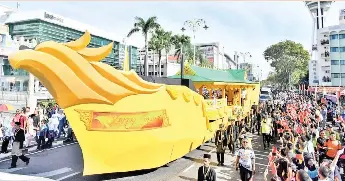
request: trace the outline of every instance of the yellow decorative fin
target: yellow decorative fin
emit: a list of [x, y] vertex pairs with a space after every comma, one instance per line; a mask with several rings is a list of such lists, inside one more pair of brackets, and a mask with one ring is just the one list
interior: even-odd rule
[[71, 49], [58, 43], [50, 41], [42, 43], [36, 47], [36, 51], [38, 51], [53, 55], [61, 62], [68, 66], [79, 78], [85, 84], [100, 95], [104, 97], [114, 103], [123, 98], [127, 96], [135, 94], [135, 93], [110, 81], [97, 72], [95, 68], [79, 54]]
[[89, 32], [87, 31], [86, 30], [83, 36], [82, 36], [78, 39], [77, 40], [65, 43], [63, 44], [66, 46], [76, 51], [78, 51], [87, 47], [87, 46], [90, 42], [91, 40], [91, 36]]
[[[65, 108], [78, 104], [96, 103], [109, 104], [113, 104], [105, 98], [95, 92], [81, 81], [71, 69], [56, 58], [51, 55], [41, 52], [30, 50], [23, 50], [9, 56], [10, 63], [12, 67], [16, 69], [21, 68], [28, 71], [38, 78], [42, 83], [48, 90], [52, 95], [59, 105], [60, 107]], [[47, 79], [49, 76], [49, 80]]]
[[144, 80], [140, 77], [132, 70], [130, 71], [119, 71], [130, 80], [135, 83], [144, 88], [151, 89], [155, 89], [159, 88], [163, 86], [162, 84], [159, 84], [148, 82]]
[[113, 42], [109, 44], [108, 45], [97, 48], [85, 48], [78, 51], [79, 54], [83, 56], [86, 60], [90, 62], [95, 61], [97, 61], [96, 62], [101, 60], [108, 56], [111, 52], [113, 47]]
[[175, 100], [177, 99], [179, 95], [179, 91], [177, 90], [175, 86], [171, 86], [167, 85], [166, 88], [166, 90], [172, 99]]
[[198, 106], [200, 105], [201, 100], [201, 96], [199, 95], [194, 95], [193, 97], [195, 105]]
[[206, 106], [207, 108], [205, 101], [202, 101], [202, 107], [203, 115], [205, 118], [207, 114], [206, 110]]
[[191, 97], [191, 93], [188, 91], [184, 91], [183, 94], [184, 99], [186, 102], [190, 102]]
[[148, 89], [141, 87], [135, 83], [134, 83], [131, 81], [117, 70], [111, 66], [107, 64], [99, 62], [90, 62], [93, 67], [103, 76], [107, 78], [108, 80], [121, 86], [127, 89], [136, 93], [153, 93], [158, 91], [160, 89]]

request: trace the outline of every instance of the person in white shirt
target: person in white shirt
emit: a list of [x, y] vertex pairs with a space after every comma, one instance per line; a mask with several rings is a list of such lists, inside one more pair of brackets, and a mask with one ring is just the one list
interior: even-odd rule
[[59, 116], [58, 114], [53, 114], [51, 118], [49, 118], [49, 125], [48, 125], [50, 130], [55, 130], [53, 131], [57, 133], [58, 132]]

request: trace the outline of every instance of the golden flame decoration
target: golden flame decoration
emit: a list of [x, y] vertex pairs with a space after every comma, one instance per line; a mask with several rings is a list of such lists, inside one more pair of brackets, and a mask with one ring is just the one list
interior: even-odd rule
[[150, 94], [158, 91], [164, 85], [147, 82], [142, 79], [133, 71], [126, 72], [118, 70], [104, 63], [98, 62], [107, 56], [111, 51], [113, 47], [113, 42], [107, 45], [99, 48], [86, 48], [90, 42], [91, 36], [87, 30], [84, 35], [78, 39], [74, 41], [66, 43], [59, 43], [51, 41], [44, 42], [40, 44], [33, 50], [22, 50], [10, 55], [9, 58], [11, 66], [16, 69], [21, 68], [27, 70], [39, 79], [52, 95], [60, 106], [65, 108], [76, 105], [90, 103], [108, 104], [111, 105], [127, 96], [141, 94]]

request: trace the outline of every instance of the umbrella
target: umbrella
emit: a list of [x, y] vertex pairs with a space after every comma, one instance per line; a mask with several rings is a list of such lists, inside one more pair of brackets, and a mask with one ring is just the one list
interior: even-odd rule
[[8, 104], [0, 104], [0, 112], [12, 110], [14, 110], [13, 106], [12, 106]]

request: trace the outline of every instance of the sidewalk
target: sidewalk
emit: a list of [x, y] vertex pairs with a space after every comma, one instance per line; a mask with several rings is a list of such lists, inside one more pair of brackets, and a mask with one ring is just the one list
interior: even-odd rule
[[[214, 143], [207, 143], [203, 145], [206, 146], [210, 148], [211, 152], [210, 151], [211, 157], [211, 167], [214, 168], [217, 174], [217, 181], [240, 181], [239, 171], [236, 171], [234, 165], [235, 160], [235, 156], [229, 152], [227, 148], [224, 157], [225, 166], [217, 166], [217, 155], [216, 155]], [[197, 181], [197, 178], [198, 168], [203, 165], [203, 158], [201, 155], [200, 158], [190, 158], [192, 159], [194, 163], [188, 167], [176, 176], [170, 179], [169, 181]], [[263, 174], [265, 166], [264, 164], [257, 162], [256, 165], [256, 173], [254, 176], [254, 181], [264, 181]], [[265, 157], [257, 156], [255, 161], [260, 160], [266, 162], [266, 161]], [[254, 144], [255, 144], [259, 143], [257, 139], [255, 139]], [[256, 149], [255, 152], [257, 152]]]
[[[0, 156], [0, 161], [7, 159], [11, 157], [11, 149], [8, 149], [8, 153], [1, 153]], [[28, 147], [28, 153], [29, 153], [33, 152], [37, 150], [37, 145], [36, 141], [34, 145], [33, 143], [32, 145]], [[52, 148], [55, 147], [59, 146], [64, 144], [63, 140], [55, 140], [53, 143]], [[71, 143], [75, 143], [77, 141], [75, 141], [66, 143], [67, 144]]]

